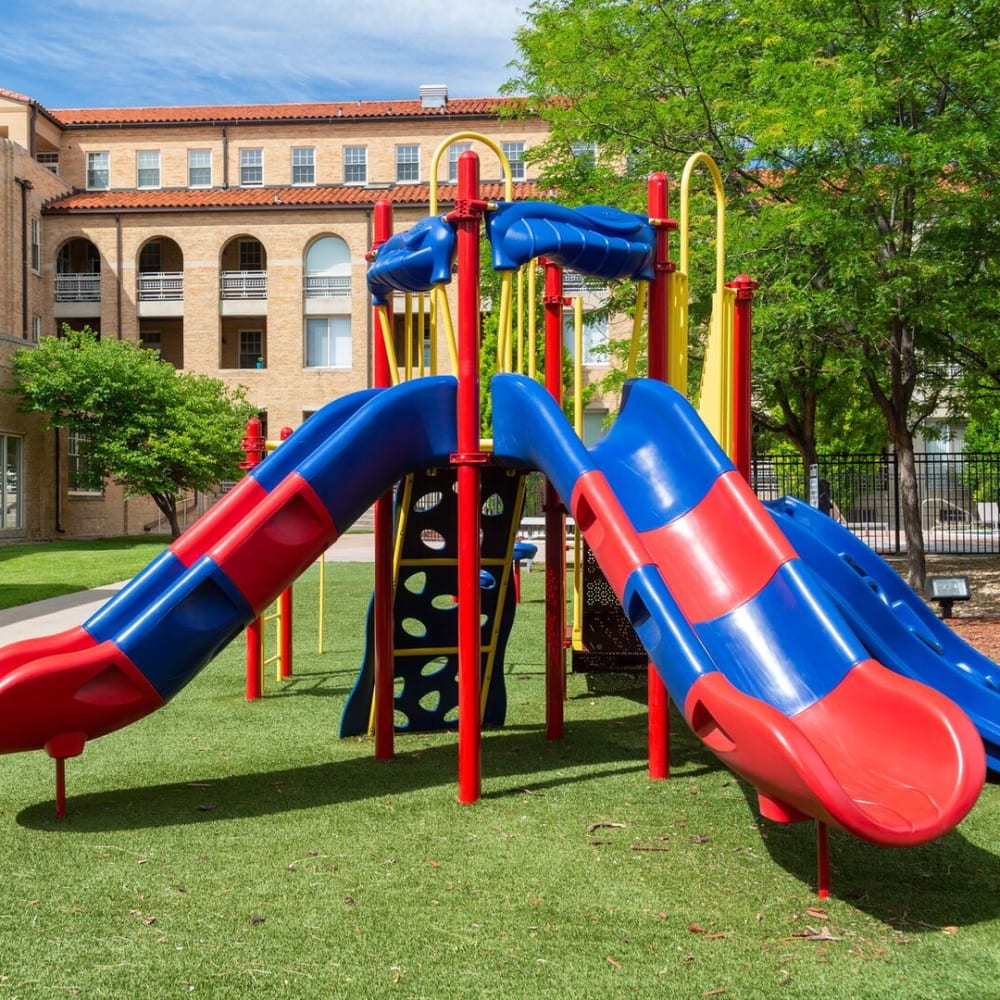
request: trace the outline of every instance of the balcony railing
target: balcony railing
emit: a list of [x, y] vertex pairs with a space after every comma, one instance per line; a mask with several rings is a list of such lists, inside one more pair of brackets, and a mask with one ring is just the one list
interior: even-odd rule
[[223, 271], [221, 275], [221, 282], [220, 295], [222, 299], [262, 300], [267, 298], [267, 271]]
[[316, 274], [305, 274], [305, 298], [320, 298], [349, 297], [351, 293], [351, 276], [335, 276]]
[[55, 280], [55, 301], [60, 302], [99, 302], [101, 298], [101, 279], [99, 274], [87, 273], [58, 273]]
[[183, 299], [183, 272], [141, 272], [138, 277], [138, 300], [143, 301], [178, 301]]

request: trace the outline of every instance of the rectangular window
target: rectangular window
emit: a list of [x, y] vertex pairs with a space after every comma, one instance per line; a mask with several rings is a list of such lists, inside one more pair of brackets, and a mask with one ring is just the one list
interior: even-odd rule
[[578, 141], [571, 144], [571, 152], [573, 157], [584, 161], [591, 166], [596, 165], [597, 151], [597, 146], [595, 142]]
[[509, 163], [513, 181], [524, 180], [526, 175], [524, 159], [524, 142], [504, 142], [502, 145], [502, 151]]
[[396, 145], [396, 182], [419, 182], [419, 146], [414, 144]]
[[240, 186], [263, 186], [263, 150], [259, 148], [245, 148], [240, 150]]
[[153, 331], [141, 330], [139, 334], [139, 341], [140, 345], [143, 349], [155, 351], [157, 354], [161, 353], [162, 341], [162, 335], [160, 331]]
[[264, 366], [263, 330], [239, 330], [239, 348], [238, 367], [242, 369], [251, 369]]
[[156, 150], [139, 150], [136, 154], [137, 178], [137, 187], [141, 189], [154, 189], [160, 187], [160, 152]]
[[87, 153], [87, 189], [92, 190], [108, 190], [110, 186], [110, 153], [106, 152], [93, 152]]
[[159, 240], [151, 240], [142, 246], [139, 256], [139, 270], [142, 273], [157, 272], [162, 272], [161, 253], [161, 244]]
[[247, 239], [239, 241], [239, 271], [263, 271], [263, 248], [261, 243], [254, 239]]
[[[606, 316], [590, 317], [585, 313], [583, 319], [582, 337], [583, 341], [583, 353], [582, 364], [587, 365], [607, 365], [609, 361], [606, 347], [608, 343], [608, 322]], [[575, 324], [573, 310], [566, 310], [564, 314], [564, 347], [575, 362]]]
[[31, 264], [32, 270], [36, 273], [40, 271], [40, 220], [32, 217], [30, 226], [31, 232]]
[[362, 184], [367, 183], [367, 146], [345, 146], [343, 151], [344, 161], [344, 183], [351, 184]]
[[71, 494], [86, 495], [100, 495], [103, 491], [102, 482], [93, 469], [89, 457], [91, 438], [86, 432], [70, 428], [68, 435], [68, 489]]
[[458, 162], [462, 153], [472, 148], [472, 142], [454, 142], [448, 148], [448, 180], [453, 183], [457, 181], [458, 175]]
[[58, 176], [59, 170], [59, 152], [40, 152], [36, 154], [36, 161]]
[[337, 368], [350, 368], [352, 363], [351, 352], [351, 316], [309, 317], [306, 322], [306, 367]]
[[315, 174], [315, 151], [313, 147], [292, 147], [292, 175], [291, 180], [293, 185], [314, 185], [316, 181]]
[[42, 321], [40, 316], [36, 315], [32, 316], [31, 331], [32, 342], [33, 341], [37, 343], [41, 335], [41, 327]]
[[23, 527], [22, 479], [23, 475], [22, 461], [23, 449], [23, 440], [19, 436], [0, 434], [0, 470], [2, 474], [0, 481], [0, 529], [15, 529]]
[[210, 149], [193, 149], [188, 151], [188, 186], [192, 188], [212, 187], [212, 155]]

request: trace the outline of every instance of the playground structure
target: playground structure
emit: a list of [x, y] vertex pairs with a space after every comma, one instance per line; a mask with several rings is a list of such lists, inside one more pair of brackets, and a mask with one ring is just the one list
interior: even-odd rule
[[[479, 157], [469, 150], [459, 158], [458, 201], [446, 216], [432, 215], [405, 233], [393, 234], [389, 203], [377, 206], [370, 278], [377, 328], [375, 387], [334, 401], [320, 410], [133, 581], [78, 629], [0, 650], [0, 752], [45, 749], [57, 762], [57, 809], [64, 806], [63, 764], [94, 738], [137, 720], [167, 702], [226, 644], [242, 631], [375, 501], [375, 589], [372, 625], [372, 709], [376, 758], [392, 757], [394, 743], [393, 484], [422, 470], [455, 470], [455, 594], [459, 800], [471, 804], [481, 793], [481, 729], [483, 716], [482, 471], [487, 467], [546, 473], [546, 735], [562, 736], [565, 674], [565, 516], [571, 514], [649, 655], [650, 775], [667, 776], [667, 702], [671, 697], [696, 735], [719, 759], [756, 788], [763, 816], [780, 821], [816, 819], [820, 832], [820, 889], [825, 892], [825, 829], [831, 824], [873, 843], [904, 847], [933, 839], [956, 825], [976, 801], [988, 763], [1000, 769], [996, 731], [1000, 702], [995, 667], [970, 663], [966, 650], [912, 629], [911, 595], [894, 593], [854, 556], [841, 558], [841, 540], [815, 531], [816, 545], [799, 547], [799, 531], [785, 530], [787, 509], [762, 507], [749, 489], [749, 325], [753, 283], [745, 276], [724, 284], [721, 182], [707, 157], [693, 159], [683, 175], [679, 269], [670, 261], [666, 176], [651, 176], [647, 217], [603, 206], [569, 209], [547, 202], [484, 202], [479, 196]], [[644, 289], [649, 377], [627, 382], [620, 414], [606, 440], [588, 451], [561, 412], [564, 267], [605, 280], [633, 279]], [[500, 373], [492, 381], [494, 432], [491, 452], [480, 439], [480, 241], [485, 227], [495, 269], [508, 275], [538, 259], [545, 270], [544, 331], [547, 346], [544, 383], [503, 369], [512, 355], [510, 282], [501, 299]], [[701, 162], [716, 179], [720, 224], [714, 306], [698, 412], [686, 401], [687, 181]], [[391, 335], [394, 296], [428, 294], [445, 323], [443, 288], [457, 274], [457, 334], [450, 349], [454, 373], [400, 381]], [[936, 655], [922, 660], [916, 681], [883, 650], [891, 671], [872, 658], [887, 624], [871, 603], [887, 606], [893, 621]], [[856, 597], [827, 566], [831, 559], [863, 582]], [[854, 599], [867, 609], [858, 619], [843, 614]], [[976, 674], [968, 688], [950, 682], [955, 674]]]

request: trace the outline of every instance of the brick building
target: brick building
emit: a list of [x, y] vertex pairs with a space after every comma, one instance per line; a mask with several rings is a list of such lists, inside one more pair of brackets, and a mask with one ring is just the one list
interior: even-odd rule
[[[274, 437], [282, 426], [294, 427], [328, 400], [372, 384], [372, 327], [365, 277], [376, 200], [391, 199], [397, 228], [406, 228], [428, 213], [432, 158], [443, 140], [458, 133], [484, 134], [500, 146], [511, 164], [517, 197], [532, 197], [534, 169], [522, 155], [545, 134], [542, 121], [503, 118], [504, 99], [450, 99], [445, 87], [424, 87], [415, 100], [165, 108], [48, 110], [28, 97], [0, 90], [0, 384], [9, 385], [12, 354], [66, 323], [153, 346], [174, 366], [247, 386]], [[40, 420], [17, 413], [14, 398], [0, 393], [0, 541], [162, 530], [151, 503], [137, 497], [126, 503], [110, 484], [98, 494], [79, 487], [86, 443], [42, 429]], [[471, 146], [480, 152], [486, 197], [502, 197], [500, 161], [490, 148], [470, 137], [453, 142], [437, 164], [439, 206], [448, 208], [459, 153]]]

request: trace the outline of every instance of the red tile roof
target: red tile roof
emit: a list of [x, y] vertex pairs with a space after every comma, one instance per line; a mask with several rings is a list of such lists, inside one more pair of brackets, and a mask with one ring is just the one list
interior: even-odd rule
[[495, 115], [500, 108], [513, 108], [524, 99], [491, 97], [485, 98], [450, 98], [444, 107], [424, 108], [419, 100], [373, 101], [346, 101], [315, 103], [127, 108], [107, 109], [61, 109], [50, 112], [59, 122], [68, 127], [81, 127], [111, 125], [151, 125], [256, 122], [289, 122], [346, 119], [373, 119]]
[[[350, 186], [286, 187], [80, 192], [56, 199], [44, 207], [45, 214], [91, 212], [194, 211], [236, 209], [292, 209], [296, 208], [370, 206], [382, 198], [401, 206], [427, 206], [429, 199], [429, 185], [403, 184], [385, 188]], [[537, 184], [521, 181], [513, 186], [514, 201], [539, 197]], [[504, 185], [498, 181], [481, 184], [481, 198], [498, 201], [504, 197]], [[438, 202], [443, 205], [454, 204], [457, 187], [448, 184], [438, 185]]]

